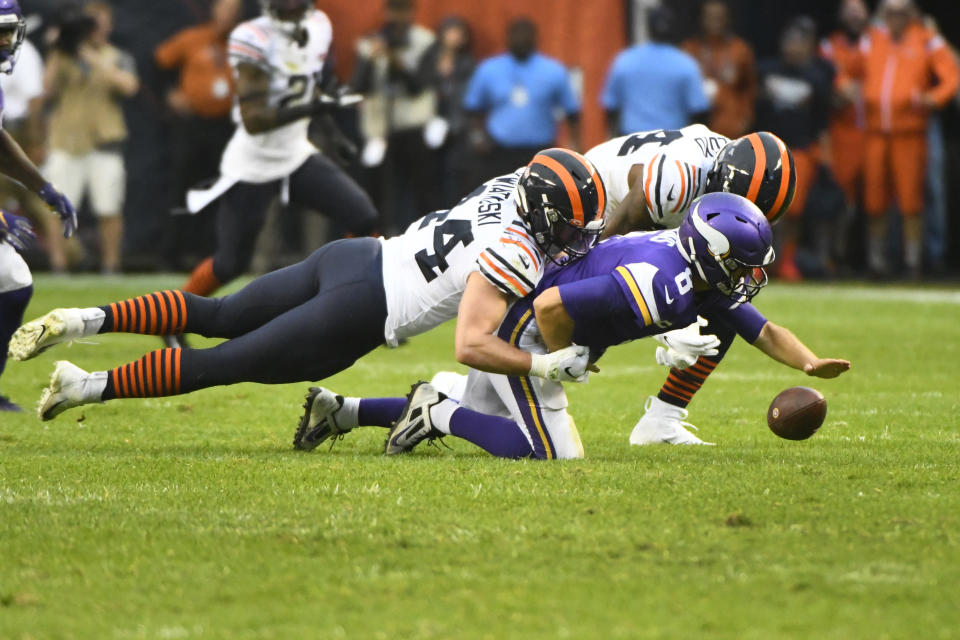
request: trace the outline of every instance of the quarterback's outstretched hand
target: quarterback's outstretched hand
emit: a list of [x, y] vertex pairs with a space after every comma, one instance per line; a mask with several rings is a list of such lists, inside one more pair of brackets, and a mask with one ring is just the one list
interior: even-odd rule
[[0, 211], [0, 239], [5, 239], [18, 251], [23, 251], [34, 243], [36, 236], [28, 220], [20, 216]]
[[72, 204], [63, 194], [59, 192], [48, 182], [40, 190], [38, 194], [44, 201], [60, 218], [63, 225], [64, 233], [64, 238], [70, 238], [76, 230], [78, 225], [77, 214]]
[[816, 362], [806, 364], [803, 370], [808, 375], [821, 378], [834, 378], [849, 370], [852, 364], [849, 361], [837, 359], [818, 359]]
[[547, 354], [531, 354], [531, 364], [530, 375], [561, 382], [587, 382], [591, 368], [589, 361], [589, 350], [586, 346], [572, 345], [563, 349]]
[[698, 316], [697, 321], [687, 327], [656, 335], [655, 339], [664, 346], [657, 348], [656, 357], [658, 364], [681, 369], [689, 367], [696, 363], [699, 357], [717, 355], [720, 340], [713, 334], [701, 335], [699, 328], [708, 324], [707, 320]]

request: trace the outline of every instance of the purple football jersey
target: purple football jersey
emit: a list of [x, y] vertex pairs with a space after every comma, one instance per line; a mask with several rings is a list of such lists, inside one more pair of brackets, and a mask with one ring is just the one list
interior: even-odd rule
[[756, 340], [766, 320], [751, 304], [734, 305], [731, 299], [716, 291], [694, 292], [693, 271], [691, 265], [677, 247], [679, 240], [675, 230], [615, 236], [601, 243], [579, 262], [547, 272], [530, 299], [552, 286], [558, 286], [565, 308], [574, 321], [573, 343], [589, 346], [595, 359], [610, 346], [684, 327], [694, 323], [698, 315], [727, 325], [750, 343]]

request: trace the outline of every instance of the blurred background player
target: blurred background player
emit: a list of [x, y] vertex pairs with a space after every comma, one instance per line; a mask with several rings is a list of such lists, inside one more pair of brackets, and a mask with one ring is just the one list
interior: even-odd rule
[[536, 25], [528, 18], [518, 18], [510, 23], [507, 29], [507, 52], [482, 61], [470, 82], [464, 101], [465, 108], [472, 114], [471, 139], [478, 164], [482, 169], [482, 179], [508, 172], [522, 165], [537, 149], [554, 145], [558, 135], [556, 113], [562, 112], [568, 123], [571, 147], [580, 150], [582, 142], [579, 125], [581, 105], [574, 92], [569, 74], [562, 63], [538, 52], [538, 34]]
[[120, 272], [123, 234], [122, 214], [126, 181], [123, 147], [128, 134], [121, 102], [139, 92], [139, 82], [132, 57], [109, 43], [113, 23], [113, 9], [105, 2], [94, 1], [81, 8], [72, 6], [64, 12], [60, 34], [54, 51], [49, 57], [44, 82], [47, 98], [51, 105], [50, 122], [50, 155], [46, 169], [71, 201], [80, 202], [88, 194], [90, 207], [98, 220], [102, 273]]
[[870, 29], [863, 41], [863, 79], [866, 122], [865, 208], [869, 216], [868, 258], [870, 270], [883, 277], [889, 273], [886, 255], [887, 215], [891, 204], [895, 203], [902, 220], [903, 232], [904, 262], [909, 275], [914, 278], [920, 275], [922, 247], [924, 195], [927, 159], [926, 138], [930, 113], [946, 105], [957, 92], [960, 79], [957, 62], [942, 38], [921, 23], [911, 0], [884, 0], [880, 8], [882, 24]]
[[708, 124], [710, 129], [729, 138], [736, 138], [744, 135], [748, 132], [753, 119], [756, 94], [756, 72], [754, 55], [750, 45], [734, 34], [731, 27], [730, 8], [725, 0], [707, 0], [701, 7], [701, 31], [699, 36], [684, 41], [682, 48], [698, 61], [705, 80], [705, 93], [712, 103]]
[[[4, 370], [7, 358], [7, 349], [11, 336], [19, 325], [33, 290], [30, 270], [18, 252], [29, 245], [35, 237], [28, 222], [22, 218], [0, 211], [0, 375]], [[76, 214], [70, 201], [45, 180], [15, 140], [2, 128], [3, 112], [3, 94], [0, 90], [0, 173], [21, 183], [24, 187], [37, 194], [62, 219], [65, 237], [70, 237], [76, 229]], [[0, 0], [0, 73], [10, 74], [15, 67], [25, 35], [26, 26], [17, 0]], [[20, 411], [19, 407], [0, 394], [0, 411]]]
[[[199, 181], [215, 177], [218, 172], [221, 154], [234, 129], [230, 116], [234, 95], [233, 73], [228, 62], [227, 43], [230, 34], [241, 18], [242, 0], [217, 0], [211, 5], [209, 22], [182, 30], [163, 42], [155, 49], [154, 56], [158, 68], [177, 73], [176, 84], [166, 92], [166, 102], [171, 118], [171, 163], [170, 208], [183, 207], [184, 197], [189, 188]], [[191, 266], [213, 251], [215, 216], [200, 215], [194, 216], [177, 216], [171, 220], [172, 228], [164, 253], [169, 265], [176, 267]], [[189, 265], [183, 264], [191, 255], [196, 257]]]
[[759, 97], [757, 111], [757, 127], [765, 130], [776, 131], [791, 150], [796, 165], [797, 179], [796, 195], [778, 231], [780, 243], [778, 275], [783, 279], [795, 281], [801, 279], [802, 275], [795, 261], [800, 232], [800, 218], [804, 212], [811, 189], [815, 183], [820, 166], [830, 159], [829, 119], [833, 85], [833, 68], [817, 56], [816, 26], [811, 19], [802, 16], [793, 20], [784, 30], [781, 36], [779, 57], [761, 62], [759, 69]]
[[383, 25], [377, 31], [359, 40], [357, 44], [357, 62], [351, 85], [366, 97], [361, 107], [361, 131], [366, 141], [364, 161], [371, 169], [371, 190], [375, 193], [388, 232], [398, 232], [426, 212], [445, 205], [434, 188], [438, 171], [436, 155], [428, 148], [424, 139], [425, 128], [436, 116], [436, 98], [420, 72], [426, 53], [435, 42], [433, 31], [414, 23], [415, 3], [411, 0], [387, 0]]
[[648, 19], [649, 42], [636, 45], [620, 53], [613, 62], [606, 78], [601, 100], [605, 112], [610, 137], [641, 131], [660, 129], [676, 130], [695, 122], [706, 121], [710, 103], [704, 92], [703, 77], [695, 59], [673, 45], [676, 27], [674, 12], [665, 6], [650, 11]]
[[279, 195], [293, 203], [323, 213], [354, 235], [370, 235], [377, 223], [377, 211], [367, 194], [334, 162], [307, 139], [312, 118], [325, 137], [324, 150], [336, 157], [344, 153], [344, 160], [355, 151], [353, 144], [343, 136], [328, 113], [337, 99], [321, 92], [331, 77], [326, 63], [333, 36], [332, 26], [326, 14], [314, 8], [310, 0], [263, 0], [264, 16], [240, 24], [230, 35], [228, 48], [230, 65], [234, 68], [237, 94], [235, 112], [236, 130], [223, 153], [219, 181], [206, 191], [188, 194], [188, 205], [194, 213], [219, 197], [216, 253], [196, 267], [182, 290], [205, 297], [248, 270], [256, 243], [272, 201]]

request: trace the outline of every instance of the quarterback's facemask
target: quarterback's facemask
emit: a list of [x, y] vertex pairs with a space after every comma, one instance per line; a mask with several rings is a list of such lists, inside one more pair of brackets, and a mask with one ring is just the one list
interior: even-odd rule
[[8, 74], [12, 72], [19, 56], [21, 46], [24, 40], [26, 32], [26, 26], [17, 0], [0, 0], [0, 72]]

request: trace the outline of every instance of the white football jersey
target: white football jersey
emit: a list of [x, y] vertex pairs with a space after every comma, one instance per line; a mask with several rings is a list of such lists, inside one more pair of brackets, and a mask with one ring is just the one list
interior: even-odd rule
[[585, 154], [597, 169], [606, 187], [607, 201], [605, 214], [608, 218], [621, 204], [630, 190], [628, 178], [630, 170], [634, 165], [645, 165], [642, 176], [646, 201], [651, 219], [661, 228], [675, 228], [680, 225], [692, 201], [704, 192], [707, 176], [719, 152], [731, 140], [697, 123], [679, 130], [659, 130], [637, 133], [610, 140], [595, 147]]
[[386, 343], [394, 347], [399, 340], [425, 332], [456, 316], [469, 274], [478, 271], [500, 290], [511, 297], [520, 298], [533, 291], [544, 273], [544, 255], [534, 241], [527, 226], [520, 218], [517, 207], [517, 185], [524, 169], [490, 180], [465, 198], [451, 210], [434, 212], [411, 224], [402, 235], [382, 241], [383, 277], [388, 313], [385, 329]]
[[[326, 14], [318, 10], [311, 10], [301, 24], [308, 34], [306, 44], [302, 47], [279, 25], [270, 17], [263, 16], [241, 24], [231, 33], [228, 46], [229, 61], [234, 70], [241, 64], [255, 65], [271, 76], [269, 100], [272, 105], [293, 106], [308, 103], [313, 99], [317, 80], [324, 66], [333, 38], [332, 26]], [[224, 152], [221, 164], [221, 175], [245, 182], [262, 183], [282, 178], [293, 172], [318, 150], [307, 139], [309, 119], [305, 118], [265, 133], [253, 135], [245, 130], [240, 115], [239, 104], [235, 104], [233, 114], [237, 129]]]

